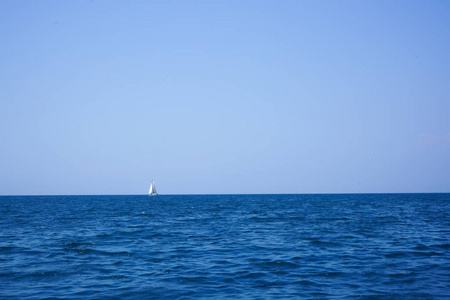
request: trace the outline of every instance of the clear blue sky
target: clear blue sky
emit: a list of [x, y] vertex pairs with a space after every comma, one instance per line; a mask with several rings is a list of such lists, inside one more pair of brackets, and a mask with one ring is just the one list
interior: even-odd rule
[[386, 192], [450, 192], [450, 1], [212, 1], [3, 1], [0, 6], [0, 195], [32, 194], [145, 194], [153, 177], [161, 194], [208, 193], [337, 193]]

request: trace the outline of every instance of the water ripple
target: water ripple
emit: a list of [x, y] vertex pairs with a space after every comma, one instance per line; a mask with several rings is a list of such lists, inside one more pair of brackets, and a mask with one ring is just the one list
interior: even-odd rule
[[0, 197], [0, 298], [18, 298], [22, 299], [53, 298], [77, 299], [82, 298], [140, 299], [144, 298], [203, 299], [219, 298], [272, 299], [348, 299], [448, 299], [450, 277], [449, 194], [403, 194], [395, 195], [245, 195], [161, 196], [150, 199], [144, 196], [80, 196]]

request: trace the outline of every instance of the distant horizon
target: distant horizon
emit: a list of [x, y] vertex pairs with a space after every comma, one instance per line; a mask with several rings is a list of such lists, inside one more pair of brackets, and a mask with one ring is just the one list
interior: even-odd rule
[[[242, 193], [236, 194], [232, 193], [206, 194], [159, 194], [156, 196], [150, 196], [148, 197], [169, 196], [205, 196], [212, 195], [210, 196], [231, 195], [359, 195], [382, 194], [450, 194], [450, 192], [378, 192], [354, 193], [348, 192], [350, 193], [258, 193]], [[97, 196], [148, 196], [148, 194], [65, 194], [67, 195], [59, 194], [50, 194], [22, 195], [19, 194], [15, 195], [0, 195], [0, 197], [17, 196], [31, 197], [36, 196]]]

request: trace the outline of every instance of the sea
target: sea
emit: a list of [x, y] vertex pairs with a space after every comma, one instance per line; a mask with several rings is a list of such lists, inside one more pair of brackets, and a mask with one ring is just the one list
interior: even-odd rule
[[163, 195], [152, 197], [146, 195], [92, 196], [0, 196], [0, 299], [450, 299], [450, 194], [360, 194], [284, 195]]

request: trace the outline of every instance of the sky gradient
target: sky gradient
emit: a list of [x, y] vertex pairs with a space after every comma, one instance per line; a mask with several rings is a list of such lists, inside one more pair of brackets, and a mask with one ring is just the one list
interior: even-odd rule
[[345, 193], [450, 192], [450, 1], [292, 1], [0, 1], [0, 190], [0, 195], [79, 194], [146, 194], [153, 177], [160, 194], [283, 193]]

